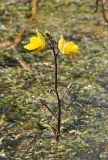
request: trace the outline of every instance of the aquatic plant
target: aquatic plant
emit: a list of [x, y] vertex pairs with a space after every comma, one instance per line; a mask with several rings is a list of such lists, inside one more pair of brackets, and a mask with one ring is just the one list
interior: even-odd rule
[[52, 37], [48, 31], [46, 31], [46, 41], [45, 39], [41, 33], [37, 30], [36, 31], [37, 36], [34, 36], [30, 38], [30, 43], [28, 43], [28, 44], [24, 46], [24, 48], [31, 51], [31, 50], [35, 50], [35, 53], [42, 51], [46, 46], [46, 42], [49, 45], [52, 51], [54, 60], [54, 64], [55, 68], [54, 73], [55, 80], [54, 85], [54, 91], [56, 95], [57, 101], [57, 112], [58, 112], [57, 114], [52, 111], [45, 100], [41, 99], [40, 100], [41, 104], [45, 106], [50, 112], [57, 120], [57, 126], [55, 136], [57, 141], [59, 141], [59, 139], [61, 131], [60, 132], [61, 126], [61, 101], [64, 97], [66, 92], [69, 87], [69, 85], [66, 89], [66, 90], [62, 96], [61, 97], [58, 91], [58, 65], [57, 61], [58, 55], [59, 53], [64, 54], [77, 54], [78, 52], [78, 45], [77, 45], [72, 41], [66, 41], [61, 34], [59, 41], [58, 42], [58, 49], [55, 48], [54, 42]]

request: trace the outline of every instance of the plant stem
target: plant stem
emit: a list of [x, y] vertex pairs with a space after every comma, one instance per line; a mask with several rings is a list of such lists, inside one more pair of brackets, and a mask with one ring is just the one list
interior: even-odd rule
[[56, 140], [59, 141], [60, 134], [61, 120], [61, 106], [60, 97], [58, 91], [58, 71], [57, 58], [57, 53], [56, 55], [55, 50], [53, 50], [54, 55], [55, 69], [55, 92], [57, 97], [58, 105], [58, 118], [57, 129], [56, 136]]
[[58, 90], [58, 67], [57, 60], [57, 56], [59, 52], [57, 51], [56, 53], [55, 48], [53, 42], [51, 38], [50, 34], [46, 33], [47, 36], [50, 42], [51, 43], [48, 43], [52, 49], [54, 58], [54, 65], [55, 69], [54, 70], [55, 74], [54, 78], [55, 76], [54, 89], [55, 87], [55, 92], [57, 99], [58, 108], [57, 123], [56, 138], [57, 143], [59, 140], [60, 135], [61, 121], [61, 102]]

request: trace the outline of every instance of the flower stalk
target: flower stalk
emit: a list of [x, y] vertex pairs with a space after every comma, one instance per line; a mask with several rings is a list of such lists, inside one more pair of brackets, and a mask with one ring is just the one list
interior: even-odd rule
[[45, 100], [41, 99], [40, 98], [40, 102], [52, 115], [53, 116], [57, 119], [57, 125], [55, 135], [57, 143], [58, 142], [60, 138], [61, 130], [61, 102], [65, 95], [68, 89], [71, 85], [71, 84], [67, 87], [63, 95], [61, 96], [63, 97], [60, 97], [58, 89], [58, 63], [57, 59], [58, 61], [58, 56], [59, 52], [63, 54], [68, 54], [66, 55], [73, 54], [77, 54], [78, 52], [78, 47], [73, 41], [69, 41], [69, 42], [65, 40], [63, 36], [60, 36], [60, 38], [58, 44], [58, 50], [56, 51], [53, 40], [52, 41], [52, 37], [51, 37], [49, 32], [47, 30], [46, 33], [47, 39], [45, 42], [45, 39], [41, 33], [36, 30], [36, 32], [37, 36], [34, 36], [30, 38], [30, 42], [26, 45], [23, 47], [26, 49], [32, 51], [30, 50], [35, 50], [35, 53], [39, 52], [45, 48], [46, 47], [46, 43], [47, 41], [47, 43], [50, 47], [53, 53], [54, 63], [54, 91], [56, 96], [57, 102], [57, 113], [56, 115], [48, 105]]
[[61, 122], [61, 103], [59, 94], [58, 89], [58, 68], [57, 59], [57, 55], [53, 50], [54, 57], [55, 71], [55, 91], [57, 99], [58, 109], [58, 119], [57, 126], [56, 139], [58, 141], [60, 136], [60, 132]]
[[57, 57], [59, 52], [56, 53], [54, 45], [52, 40], [50, 36], [50, 34], [46, 33], [46, 34], [48, 38], [50, 43], [48, 43], [50, 46], [53, 52], [54, 62], [54, 71], [55, 75], [54, 78], [55, 76], [54, 86], [54, 90], [56, 95], [57, 101], [58, 112], [57, 117], [57, 124], [56, 137], [56, 141], [59, 141], [60, 134], [61, 122], [61, 103], [60, 96], [58, 90], [58, 68]]

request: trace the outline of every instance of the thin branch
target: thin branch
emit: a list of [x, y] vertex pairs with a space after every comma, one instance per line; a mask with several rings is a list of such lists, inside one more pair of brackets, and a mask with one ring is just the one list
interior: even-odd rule
[[104, 0], [96, 0], [96, 7], [94, 12], [97, 12], [99, 7], [99, 1], [100, 1], [101, 4], [103, 17], [106, 23], [108, 23], [108, 21], [105, 10], [104, 3], [107, 1]]
[[32, 74], [33, 74], [33, 72], [28, 64], [26, 63], [18, 52], [18, 49], [17, 49], [20, 42], [21, 41], [26, 29], [27, 29], [27, 26], [24, 26], [20, 31], [20, 32], [16, 38], [15, 39], [11, 48], [13, 49], [17, 56], [18, 57], [18, 61], [23, 68], [28, 71]]
[[60, 101], [62, 101], [70, 87], [71, 87], [72, 83], [70, 83], [66, 88], [66, 89], [63, 94], [61, 98], [60, 97]]
[[18, 35], [15, 39], [13, 43], [14, 47], [18, 47], [19, 44], [22, 39], [23, 36], [27, 28], [26, 24], [20, 31]]
[[106, 23], [108, 23], [108, 20], [106, 16], [104, 5], [103, 0], [100, 0], [102, 8], [102, 11], [103, 17]]
[[98, 11], [99, 1], [100, 0], [96, 0], [96, 7], [94, 12], [96, 13]]
[[31, 20], [34, 20], [36, 18], [38, 7], [38, 0], [32, 0], [31, 4], [32, 2], [32, 15]]
[[13, 46], [12, 48], [17, 57], [17, 59], [19, 63], [22, 67], [24, 69], [30, 73], [33, 74], [33, 72], [30, 67], [23, 59], [21, 55], [19, 54], [17, 49]]
[[46, 107], [51, 114], [56, 118], [57, 118], [57, 117], [54, 112], [50, 109], [45, 101], [46, 100], [40, 99], [41, 104]]
[[60, 51], [59, 52], [59, 48], [56, 54], [58, 55]]

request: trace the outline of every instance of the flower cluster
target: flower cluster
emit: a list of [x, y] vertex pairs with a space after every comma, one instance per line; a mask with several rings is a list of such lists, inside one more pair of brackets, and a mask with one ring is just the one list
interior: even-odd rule
[[[24, 46], [25, 49], [30, 50], [35, 50], [36, 52], [36, 53], [44, 49], [46, 46], [45, 38], [43, 36], [37, 29], [36, 32], [37, 36], [34, 36], [30, 38], [30, 43]], [[78, 45], [77, 45], [72, 41], [66, 41], [61, 34], [58, 44], [58, 47], [59, 51], [63, 54], [74, 54], [78, 53]]]
[[66, 41], [63, 37], [64, 36], [60, 36], [60, 38], [58, 42], [58, 49], [56, 52], [55, 48], [52, 37], [51, 37], [49, 32], [47, 30], [46, 33], [47, 38], [45, 41], [45, 39], [41, 33], [37, 30], [36, 31], [37, 36], [34, 36], [30, 38], [30, 43], [24, 46], [25, 49], [30, 50], [35, 50], [36, 52], [36, 53], [42, 50], [46, 47], [46, 41], [51, 48], [53, 53], [54, 63], [54, 89], [56, 97], [57, 105], [57, 114], [58, 112], [57, 116], [54, 111], [51, 109], [46, 101], [42, 99], [40, 99], [41, 104], [54, 116], [57, 120], [56, 130], [54, 132], [57, 143], [59, 140], [60, 135], [61, 131], [61, 101], [63, 98], [68, 88], [68, 86], [62, 97], [61, 99], [61, 96], [59, 94], [58, 87], [59, 83], [58, 85], [58, 65], [57, 60], [58, 56], [57, 56], [60, 51], [63, 54], [74, 54], [78, 53], [78, 44], [77, 46], [74, 42], [70, 41]]

